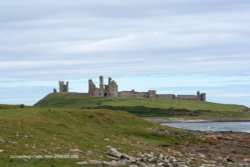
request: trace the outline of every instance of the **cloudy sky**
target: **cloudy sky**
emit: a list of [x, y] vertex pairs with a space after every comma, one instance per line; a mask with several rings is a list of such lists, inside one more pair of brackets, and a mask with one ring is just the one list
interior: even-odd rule
[[33, 104], [57, 86], [59, 80], [70, 80], [70, 91], [87, 92], [87, 80], [92, 77], [97, 83], [98, 75], [111, 76], [118, 82], [120, 90], [129, 90], [134, 89], [142, 91], [150, 89], [157, 89], [158, 93], [193, 94], [198, 90], [208, 93], [208, 100], [214, 102], [243, 104], [250, 106], [250, 37], [250, 0], [132, 0], [121, 1], [113, 0], [52, 0], [0, 0], [0, 103], [16, 104]]

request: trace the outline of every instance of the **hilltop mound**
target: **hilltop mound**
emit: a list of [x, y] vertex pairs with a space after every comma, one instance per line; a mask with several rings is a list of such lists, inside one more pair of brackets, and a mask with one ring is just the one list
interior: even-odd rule
[[180, 100], [153, 99], [145, 98], [116, 98], [94, 97], [90, 97], [86, 94], [70, 93], [57, 93], [55, 94], [50, 94], [38, 102], [34, 107], [67, 108], [83, 108], [102, 109], [121, 110], [130, 112], [139, 116], [150, 117], [190, 117], [211, 119], [216, 118], [231, 119], [229, 118], [236, 119], [238, 118], [243, 119], [250, 119], [250, 113], [248, 108], [244, 106], [240, 105], [226, 104], [222, 104], [207, 102], [196, 101]]

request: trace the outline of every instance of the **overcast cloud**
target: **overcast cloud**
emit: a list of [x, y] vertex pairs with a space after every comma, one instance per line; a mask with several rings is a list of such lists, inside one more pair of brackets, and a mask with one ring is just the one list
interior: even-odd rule
[[[199, 89], [208, 93], [208, 100], [218, 102], [244, 104], [250, 106], [250, 93], [248, 89], [250, 85], [250, 58], [249, 51], [250, 37], [250, 4], [249, 0], [152, 0], [136, 1], [128, 0], [124, 1], [110, 0], [103, 1], [91, 0], [59, 0], [50, 1], [46, 0], [12, 0], [6, 1], [0, 0], [0, 99], [0, 103], [21, 103], [32, 104], [40, 98], [50, 92], [53, 87], [57, 87], [57, 80], [70, 80], [72, 91], [87, 91], [86, 82], [88, 78], [95, 78], [99, 75], [112, 76], [118, 81], [121, 89], [134, 89], [142, 90], [154, 88], [161, 92], [178, 93], [192, 93]], [[147, 83], [141, 86], [141, 82]]]

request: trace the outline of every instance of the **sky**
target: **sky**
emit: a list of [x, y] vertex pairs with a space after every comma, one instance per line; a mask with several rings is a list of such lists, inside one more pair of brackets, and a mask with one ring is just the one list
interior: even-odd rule
[[91, 77], [98, 85], [98, 76], [102, 75], [106, 77], [111, 76], [117, 81], [120, 90], [131, 90], [146, 91], [154, 88], [158, 93], [189, 94], [195, 94], [197, 90], [207, 93], [207, 99], [212, 102], [240, 104], [250, 106], [250, 37], [250, 0], [244, 0], [130, 0], [123, 1], [111, 0], [82, 0], [12, 0], [6, 1], [0, 0], [0, 104], [24, 104], [31, 105], [35, 103], [58, 86], [58, 80], [70, 81], [70, 92], [88, 92], [87, 82]]

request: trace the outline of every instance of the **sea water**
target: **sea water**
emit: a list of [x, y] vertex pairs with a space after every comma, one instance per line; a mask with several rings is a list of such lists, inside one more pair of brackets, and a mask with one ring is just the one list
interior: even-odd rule
[[246, 132], [250, 133], [250, 122], [208, 122], [200, 123], [202, 122], [196, 123], [197, 122], [193, 122], [191, 123], [165, 123], [161, 124], [164, 125], [179, 128], [191, 130], [209, 131], [229, 131], [242, 132]]

